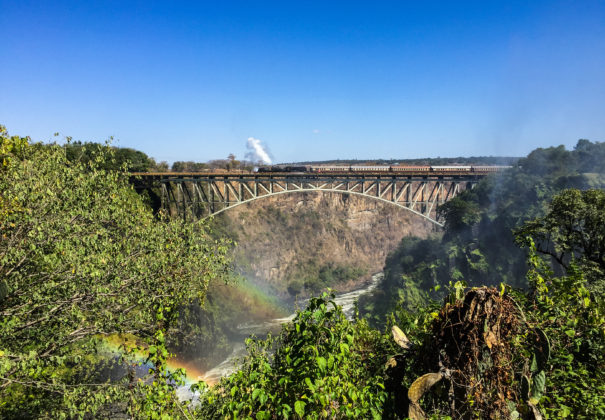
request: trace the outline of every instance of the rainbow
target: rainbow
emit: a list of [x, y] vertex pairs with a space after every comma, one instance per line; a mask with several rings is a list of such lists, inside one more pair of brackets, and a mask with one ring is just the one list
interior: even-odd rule
[[[245, 309], [241, 310], [241, 318], [250, 319], [253, 314], [254, 319], [269, 320], [283, 317], [291, 312], [273, 296], [269, 296], [257, 286], [247, 281], [241, 281], [234, 284], [212, 284], [207, 295], [215, 297], [215, 301], [224, 306], [236, 308], [254, 308], [254, 312], [249, 312]], [[191, 385], [203, 381], [212, 386], [217, 383], [220, 378], [211, 373], [203, 371], [195, 364], [173, 355], [167, 362], [168, 370], [175, 371], [182, 368], [185, 373], [185, 385]], [[144, 343], [134, 335], [115, 335], [100, 337], [100, 351], [112, 356], [120, 356], [124, 354], [124, 347], [129, 348], [136, 346], [145, 347]], [[142, 351], [134, 351], [129, 356], [129, 360], [147, 368], [152, 368], [151, 364], [146, 362], [147, 354]]]
[[[131, 348], [137, 345], [144, 347], [135, 336], [129, 335], [122, 335], [114, 334], [114, 335], [102, 337], [99, 349], [103, 353], [116, 356], [124, 354], [124, 347]], [[205, 373], [191, 363], [181, 360], [176, 357], [172, 357], [167, 360], [167, 368], [173, 372], [181, 368], [185, 373], [185, 385], [191, 385], [203, 380], [209, 385], [214, 385], [215, 380], [205, 380]], [[136, 350], [129, 355], [130, 360], [148, 368], [152, 367], [151, 363], [147, 362], [147, 356], [144, 352]]]

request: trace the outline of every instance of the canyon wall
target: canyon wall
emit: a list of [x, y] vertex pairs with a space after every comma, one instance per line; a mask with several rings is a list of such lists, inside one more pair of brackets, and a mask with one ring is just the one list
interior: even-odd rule
[[237, 269], [245, 277], [268, 292], [281, 298], [300, 294], [304, 296], [317, 291], [319, 286], [313, 278], [319, 276], [337, 290], [351, 289], [375, 272], [381, 271], [388, 253], [393, 250], [404, 236], [412, 235], [424, 237], [435, 231], [435, 226], [423, 218], [396, 206], [367, 198], [337, 193], [295, 193], [274, 197], [266, 198], [228, 210], [215, 218], [216, 225], [238, 243], [234, 249]]

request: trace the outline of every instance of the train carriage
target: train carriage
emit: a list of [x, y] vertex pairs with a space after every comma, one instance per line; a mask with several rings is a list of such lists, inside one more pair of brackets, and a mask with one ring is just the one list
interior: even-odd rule
[[495, 165], [493, 166], [473, 166], [472, 170], [474, 171], [472, 172], [485, 173], [493, 173], [503, 171], [503, 170], [511, 168], [512, 166]]
[[431, 166], [431, 170], [434, 172], [470, 172], [472, 167], [470, 166]]
[[323, 166], [310, 166], [309, 169], [312, 172], [346, 172], [350, 171], [350, 166], [325, 165], [321, 165]]
[[409, 171], [416, 172], [429, 172], [430, 170], [430, 166], [424, 165], [411, 165], [407, 166], [403, 165], [394, 165], [390, 167], [392, 172], [405, 172]]
[[352, 171], [357, 172], [355, 171], [368, 172], [382, 172], [389, 171], [390, 167], [386, 166], [364, 166], [356, 165], [350, 167]]

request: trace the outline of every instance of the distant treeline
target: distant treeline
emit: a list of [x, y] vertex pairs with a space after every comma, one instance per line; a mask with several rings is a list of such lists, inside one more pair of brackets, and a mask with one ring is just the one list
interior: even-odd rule
[[[197, 172], [210, 171], [218, 169], [227, 170], [242, 170], [251, 171], [256, 164], [252, 162], [244, 160], [237, 160], [235, 154], [229, 154], [226, 159], [220, 159], [210, 160], [206, 162], [184, 161], [176, 161], [170, 165], [165, 161], [158, 162], [153, 158], [141, 151], [130, 148], [118, 147], [111, 147], [113, 154], [111, 158], [104, 161], [105, 169], [112, 170], [125, 170], [131, 172]], [[101, 150], [105, 150], [106, 145], [100, 143], [75, 141], [64, 144], [67, 154], [67, 158], [71, 161], [80, 161], [84, 163], [94, 160]]]
[[398, 164], [421, 165], [453, 165], [457, 164], [462, 165], [512, 165], [520, 159], [519, 157], [481, 156], [464, 157], [442, 158], [443, 157], [431, 158], [403, 159], [380, 159], [374, 160], [352, 159], [342, 159], [319, 161], [310, 161], [296, 162], [296, 164], [354, 165], [393, 165]]

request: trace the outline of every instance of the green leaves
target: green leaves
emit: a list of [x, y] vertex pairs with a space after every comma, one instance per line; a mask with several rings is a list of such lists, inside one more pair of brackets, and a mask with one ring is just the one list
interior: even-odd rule
[[[347, 320], [339, 307], [335, 307], [333, 297], [326, 294], [320, 298], [311, 299], [306, 309], [298, 313], [291, 324], [285, 326], [276, 340], [248, 340], [248, 356], [245, 360], [241, 370], [225, 380], [217, 388], [205, 396], [198, 413], [200, 417], [209, 417], [211, 412], [229, 416], [235, 409], [242, 416], [254, 416], [261, 412], [281, 413], [286, 418], [292, 410], [300, 418], [374, 418], [373, 412], [381, 412], [386, 396], [382, 375], [383, 359], [376, 355], [385, 352], [379, 347], [387, 345], [386, 337], [370, 329], [363, 320], [355, 324]], [[230, 395], [228, 391], [232, 387], [238, 389], [237, 395]], [[267, 350], [274, 346], [275, 352], [272, 356]]]
[[551, 202], [549, 211], [545, 216], [529, 222], [515, 231], [517, 242], [527, 246], [531, 245], [526, 238], [531, 237], [538, 251], [551, 256], [563, 267], [568, 270], [572, 261], [581, 266], [592, 289], [602, 293], [605, 289], [605, 283], [602, 279], [605, 271], [605, 206], [605, 191], [596, 189], [584, 191], [573, 189], [566, 189], [555, 196]]
[[294, 409], [297, 414], [300, 418], [303, 418], [305, 412], [305, 408], [306, 404], [305, 402], [298, 400], [300, 401], [296, 401], [294, 405]]
[[316, 358], [317, 364], [319, 369], [322, 373], [326, 371], [327, 366], [327, 362], [325, 358], [323, 357], [318, 357]]
[[[69, 159], [64, 148], [57, 146], [16, 144], [0, 129], [0, 146], [10, 155], [0, 172], [0, 256], [0, 340], [6, 352], [14, 355], [9, 366], [2, 367], [0, 383], [0, 400], [9, 402], [0, 408], [0, 417], [14, 409], [35, 417], [40, 410], [61, 411], [69, 407], [79, 414], [79, 404], [69, 399], [89, 399], [84, 412], [92, 412], [104, 404], [88, 391], [89, 384], [99, 380], [91, 377], [97, 371], [96, 338], [125, 331], [147, 338], [150, 361], [160, 365], [167, 356], [163, 335], [155, 332], [167, 329], [176, 317], [170, 310], [205, 295], [208, 283], [225, 276], [228, 264], [225, 245], [209, 237], [203, 224], [185, 224], [175, 221], [157, 219], [130, 186], [126, 174], [106, 170], [115, 153], [110, 147], [98, 147], [92, 159], [82, 161]], [[162, 394], [149, 403], [157, 412], [163, 404], [171, 404], [171, 387], [158, 389]], [[122, 384], [109, 384], [106, 391], [113, 392], [111, 399], [130, 400], [124, 393], [118, 398], [118, 390], [136, 389]], [[167, 379], [160, 366], [156, 366], [159, 385]], [[65, 391], [66, 382], [77, 389]], [[62, 363], [53, 358], [58, 356], [65, 357]], [[143, 394], [156, 392], [139, 388]]]
[[529, 401], [537, 405], [539, 401], [545, 390], [546, 382], [546, 373], [542, 370], [535, 375], [532, 379], [531, 395], [530, 396]]

